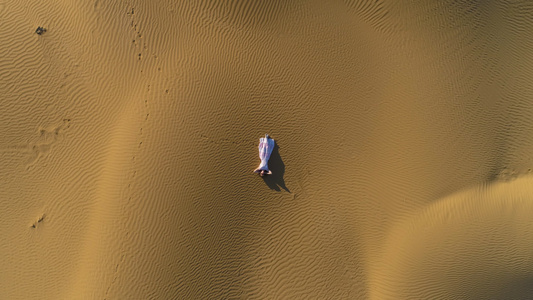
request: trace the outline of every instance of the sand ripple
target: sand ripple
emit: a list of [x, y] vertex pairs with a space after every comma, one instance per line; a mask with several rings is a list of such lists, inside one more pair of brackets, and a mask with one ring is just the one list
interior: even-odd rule
[[[528, 299], [531, 294], [531, 227], [529, 221], [533, 140], [530, 136], [533, 119], [531, 100], [533, 6], [527, 1], [490, 2], [454, 1], [211, 1], [0, 1], [0, 99], [2, 107], [0, 143], [0, 172], [1, 236], [0, 299], [348, 299]], [[272, 176], [262, 179], [250, 172], [258, 165], [257, 140], [267, 132], [278, 143], [271, 159]], [[44, 27], [46, 31], [37, 35], [37, 27]]]

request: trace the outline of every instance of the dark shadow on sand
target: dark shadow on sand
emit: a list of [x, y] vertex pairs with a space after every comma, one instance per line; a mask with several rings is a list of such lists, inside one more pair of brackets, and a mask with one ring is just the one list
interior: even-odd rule
[[279, 147], [277, 143], [276, 143], [268, 162], [269, 170], [271, 170], [273, 174], [264, 176], [262, 178], [267, 185], [272, 189], [278, 191], [284, 190], [290, 193], [290, 190], [286, 186], [283, 178], [285, 171], [285, 165], [283, 162], [279, 153]]
[[510, 282], [506, 282], [499, 292], [499, 295], [493, 295], [496, 296], [492, 299], [512, 300], [521, 299], [532, 299], [533, 291], [533, 275], [527, 275], [523, 276], [517, 275], [512, 278]]

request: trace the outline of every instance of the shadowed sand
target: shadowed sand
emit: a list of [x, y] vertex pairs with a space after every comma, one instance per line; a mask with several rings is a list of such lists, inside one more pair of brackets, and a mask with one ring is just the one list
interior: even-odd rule
[[[0, 1], [0, 129], [0, 236], [0, 299], [530, 299], [533, 273], [531, 213], [533, 155], [532, 55], [533, 8], [528, 1], [236, 1], [136, 1]], [[278, 142], [269, 162], [273, 175], [262, 178], [251, 172], [258, 164], [257, 141], [266, 131]]]
[[284, 179], [285, 169], [285, 165], [279, 153], [279, 148], [280, 148], [278, 144], [276, 144], [273, 150], [269, 161], [269, 165], [270, 169], [273, 173], [273, 174], [266, 176], [261, 177], [267, 185], [272, 189], [278, 191], [282, 189], [290, 193], [290, 190], [286, 186]]

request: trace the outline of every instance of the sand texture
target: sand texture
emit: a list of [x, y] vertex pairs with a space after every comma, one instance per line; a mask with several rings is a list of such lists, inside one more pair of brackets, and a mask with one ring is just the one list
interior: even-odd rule
[[[472, 299], [533, 299], [533, 20], [532, 1], [400, 0], [322, 1], [243, 0], [59, 1], [0, 0], [0, 283], [0, 299]], [[266, 132], [277, 142], [269, 164], [274, 175], [262, 178], [252, 172], [259, 164], [257, 143]]]

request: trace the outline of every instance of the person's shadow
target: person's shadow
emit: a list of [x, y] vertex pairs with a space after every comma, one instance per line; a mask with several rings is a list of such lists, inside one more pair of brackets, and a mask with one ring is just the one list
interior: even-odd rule
[[262, 177], [265, 183], [272, 189], [278, 191], [284, 190], [290, 193], [290, 190], [286, 186], [283, 178], [285, 171], [285, 165], [283, 162], [279, 153], [279, 147], [277, 143], [276, 143], [268, 162], [269, 169], [272, 171], [272, 175], [267, 175]]

